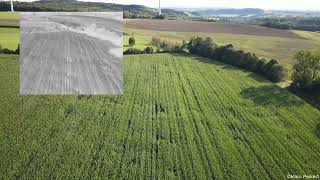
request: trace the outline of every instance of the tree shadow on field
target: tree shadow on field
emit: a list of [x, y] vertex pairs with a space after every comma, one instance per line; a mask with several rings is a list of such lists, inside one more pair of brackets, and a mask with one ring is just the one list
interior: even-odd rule
[[[229, 70], [233, 70], [245, 72], [251, 72], [249, 71], [244, 69], [233, 65], [227, 64], [223, 62], [220, 61], [207, 58], [198, 56], [196, 55], [191, 55], [187, 54], [184, 56], [189, 57], [194, 60], [202, 63], [213, 64], [218, 66], [222, 68], [220, 69]], [[179, 56], [179, 54], [176, 54], [176, 56]]]
[[314, 131], [315, 135], [319, 138], [320, 138], [320, 117], [319, 119], [319, 123], [317, 123]]
[[265, 83], [270, 82], [270, 81], [266, 79], [262, 76], [260, 75], [245, 69], [233, 65], [227, 64], [226, 63], [211, 59], [190, 54], [185, 54], [173, 53], [170, 55], [174, 56], [183, 57], [187, 57], [191, 58], [191, 59], [201, 63], [213, 64], [222, 69], [222, 70], [226, 70], [230, 71], [232, 70], [245, 73], [248, 73], [248, 77], [253, 79], [259, 82], [261, 82]]
[[211, 59], [210, 58], [202, 57], [197, 55], [185, 53], [170, 53], [170, 55], [180, 57], [186, 57], [191, 58], [191, 59], [201, 63], [212, 64], [219, 66], [223, 69], [228, 69], [239, 70], [243, 70], [241, 69], [231, 65], [226, 64], [220, 61]]
[[189, 55], [190, 58], [196, 61], [203, 63], [209, 64], [213, 64], [219, 66], [221, 66], [222, 69], [226, 64], [223, 63], [219, 61], [203, 57], [202, 57], [195, 55]]
[[245, 71], [242, 69], [238, 68], [238, 67], [226, 64], [222, 67], [222, 69], [229, 70], [238, 70]]
[[243, 98], [252, 100], [256, 105], [268, 105], [278, 107], [297, 107], [303, 105], [304, 103], [303, 101], [289, 92], [275, 85], [266, 85], [268, 86], [252, 87], [242, 90], [240, 94]]
[[270, 82], [270, 81], [266, 79], [262, 76], [260, 75], [245, 69], [241, 68], [242, 67], [237, 67], [232, 65], [226, 64], [222, 62], [206, 58], [190, 55], [188, 56], [195, 60], [199, 62], [205, 63], [212, 64], [219, 66], [221, 69], [226, 70], [232, 70], [240, 72], [249, 73], [248, 76], [248, 77], [260, 82]]
[[253, 79], [259, 82], [264, 82], [265, 83], [270, 82], [270, 81], [259, 75], [254, 73], [250, 73], [249, 75], [248, 73], [248, 77]]

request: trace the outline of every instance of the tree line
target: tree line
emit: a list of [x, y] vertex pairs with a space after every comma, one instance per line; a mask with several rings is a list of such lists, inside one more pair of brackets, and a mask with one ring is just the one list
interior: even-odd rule
[[192, 54], [194, 54], [219, 61], [228, 64], [242, 68], [261, 75], [273, 82], [279, 82], [283, 80], [287, 75], [287, 69], [278, 63], [277, 59], [265, 60], [267, 59], [257, 57], [254, 53], [246, 52], [242, 50], [236, 50], [232, 44], [227, 45], [223, 46], [219, 46], [215, 43], [211, 37], [204, 38], [200, 37], [192, 37], [188, 43], [187, 46], [188, 51]]
[[131, 54], [142, 54], [165, 53], [188, 53], [186, 52], [204, 57], [242, 68], [261, 75], [273, 82], [279, 82], [283, 80], [287, 77], [287, 69], [278, 63], [277, 59], [272, 59], [268, 61], [266, 59], [257, 57], [254, 53], [246, 52], [242, 50], [236, 50], [232, 44], [227, 45], [223, 46], [219, 46], [215, 43], [211, 37], [204, 38], [200, 37], [192, 37], [188, 43], [184, 41], [180, 44], [176, 43], [176, 44], [169, 43], [165, 40], [158, 38], [152, 38], [152, 43], [158, 47], [156, 51], [154, 51], [153, 47], [147, 47], [143, 50], [132, 48], [135, 44], [135, 38], [130, 36], [129, 41], [130, 48], [124, 51], [124, 55]]
[[316, 17], [286, 17], [282, 18], [259, 18], [252, 21], [255, 21], [254, 24], [257, 24], [261, 26], [278, 29], [288, 30], [292, 29], [295, 30], [314, 31], [320, 31], [320, 19]]
[[[180, 44], [167, 41], [167, 40], [156, 37], [152, 37], [152, 42], [157, 48], [155, 51], [153, 47], [147, 47], [143, 50], [132, 48], [135, 44], [135, 38], [130, 36], [129, 41], [130, 48], [123, 52], [126, 54], [143, 54], [166, 53], [189, 53], [215, 60], [245, 69], [263, 76], [273, 82], [280, 82], [288, 77], [288, 71], [285, 67], [278, 63], [278, 60], [274, 59], [268, 60], [264, 58], [260, 58], [253, 53], [235, 49], [232, 44], [222, 46], [218, 46], [211, 37], [204, 38], [200, 37], [192, 37], [188, 43], [184, 41]], [[299, 89], [315, 95], [320, 95], [320, 51], [302, 50], [295, 55], [296, 64], [294, 65], [291, 77], [293, 81], [290, 87], [295, 89]]]
[[155, 47], [156, 45], [156, 50], [151, 46], [149, 46], [143, 49], [143, 50], [135, 48], [134, 47], [136, 43], [135, 37], [133, 36], [131, 37], [130, 37], [128, 41], [130, 48], [129, 48], [123, 52], [124, 55], [135, 54], [145, 54], [164, 53], [186, 53], [185, 49], [186, 45], [185, 41], [182, 42], [182, 44], [169, 42], [165, 39], [158, 38], [154, 37], [152, 37], [152, 43]]
[[20, 46], [18, 43], [18, 46], [16, 50], [11, 50], [7, 48], [2, 48], [1, 44], [0, 46], [0, 54], [19, 54], [20, 50]]
[[[153, 48], [154, 47], [146, 47], [146, 48], [142, 50], [135, 48], [129, 48], [123, 52], [124, 55], [135, 54], [152, 54], [156, 53]], [[158, 51], [157, 53], [159, 53]]]
[[158, 47], [156, 51], [151, 47], [147, 47], [143, 50], [132, 48], [135, 44], [135, 40], [134, 37], [129, 37], [129, 44], [132, 47], [124, 51], [124, 54], [142, 54], [165, 53], [189, 53], [197, 55], [222, 62], [245, 69], [250, 71], [261, 75], [273, 82], [279, 82], [283, 80], [287, 77], [288, 72], [286, 68], [279, 64], [276, 59], [272, 59], [268, 61], [264, 58], [260, 58], [253, 53], [247, 52], [242, 51], [244, 50], [236, 50], [232, 44], [227, 45], [223, 46], [219, 46], [215, 43], [211, 37], [204, 38], [200, 37], [192, 37], [188, 43], [184, 41], [180, 44], [170, 44], [165, 40], [158, 38], [152, 37], [152, 43]]

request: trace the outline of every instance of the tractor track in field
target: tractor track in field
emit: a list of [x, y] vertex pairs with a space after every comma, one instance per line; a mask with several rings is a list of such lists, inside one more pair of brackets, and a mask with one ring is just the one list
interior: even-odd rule
[[122, 54], [122, 18], [116, 19], [122, 13], [88, 13], [46, 12], [24, 12], [21, 14], [20, 29], [21, 42], [20, 51], [20, 63], [21, 67], [20, 80], [20, 93], [26, 95], [43, 94], [122, 94], [122, 66], [121, 62]]

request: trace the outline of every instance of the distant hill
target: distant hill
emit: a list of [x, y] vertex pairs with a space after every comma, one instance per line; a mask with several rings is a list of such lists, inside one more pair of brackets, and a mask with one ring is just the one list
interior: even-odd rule
[[208, 16], [229, 17], [320, 17], [320, 11], [303, 11], [283, 10], [265, 10], [257, 8], [245, 8], [241, 9], [223, 8], [214, 8], [202, 9], [204, 8], [199, 9], [195, 8], [191, 9], [176, 8], [175, 10], [179, 11], [190, 12], [192, 15], [197, 16]]
[[212, 16], [217, 15], [221, 16], [226, 15], [226, 16], [231, 15], [245, 16], [250, 15], [256, 15], [263, 14], [266, 12], [262, 9], [252, 8], [245, 8], [243, 9], [210, 9], [195, 11], [193, 13], [194, 15], [205, 16]]
[[[26, 2], [14, 2], [14, 9], [17, 11], [124, 11], [124, 18], [153, 18], [157, 14], [157, 10], [152, 8], [147, 7], [142, 5], [126, 5], [110, 3], [96, 2], [85, 2], [73, 0], [40, 0], [42, 1]], [[164, 15], [171, 16], [175, 16], [179, 17], [184, 15], [184, 13], [175, 10], [167, 9], [163, 9], [162, 11]], [[0, 2], [0, 11], [10, 11], [10, 5], [9, 0], [5, 2]]]

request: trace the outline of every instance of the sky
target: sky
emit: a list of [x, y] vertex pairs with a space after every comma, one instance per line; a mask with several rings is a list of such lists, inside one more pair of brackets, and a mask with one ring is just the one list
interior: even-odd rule
[[[251, 8], [274, 9], [283, 9], [306, 10], [320, 10], [320, 0], [161, 0], [162, 7], [186, 7], [190, 8], [199, 7], [222, 7], [243, 8]], [[158, 0], [99, 0], [103, 2], [109, 2], [125, 4], [140, 4], [145, 5], [149, 7], [158, 7]]]
[[[320, 11], [320, 0], [161, 0], [162, 7], [176, 7], [193, 8], [202, 7], [200, 8], [207, 7], [205, 8], [212, 7], [218, 7], [241, 8], [255, 8], [270, 9], [293, 10], [316, 10]], [[150, 7], [158, 7], [158, 0], [80, 0], [83, 1], [104, 2], [108, 3], [127, 4], [137, 4], [144, 5]], [[33, 1], [31, 0], [18, 0], [21, 1]]]

